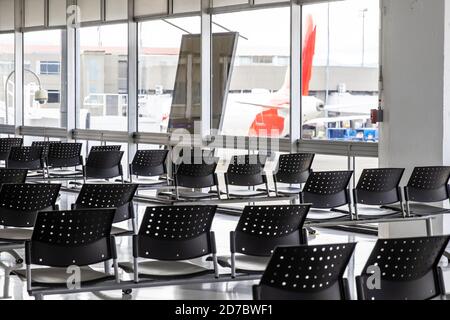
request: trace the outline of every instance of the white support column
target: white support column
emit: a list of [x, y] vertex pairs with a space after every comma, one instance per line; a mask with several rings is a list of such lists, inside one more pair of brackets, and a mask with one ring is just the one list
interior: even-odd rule
[[211, 134], [211, 86], [212, 78], [211, 55], [212, 51], [211, 16], [209, 11], [210, 7], [210, 0], [201, 0], [201, 134], [203, 141]]
[[[385, 121], [381, 126], [380, 149], [380, 167], [407, 167], [405, 178], [409, 177], [414, 166], [450, 165], [450, 19], [450, 3], [446, 0], [429, 1], [425, 0], [382, 0], [382, 36], [383, 42], [382, 59], [383, 63], [382, 70], [384, 84], [383, 103], [385, 111]], [[425, 231], [424, 224], [392, 224], [381, 229], [383, 236], [423, 235]], [[439, 234], [443, 232], [442, 220], [437, 222], [434, 228]]]

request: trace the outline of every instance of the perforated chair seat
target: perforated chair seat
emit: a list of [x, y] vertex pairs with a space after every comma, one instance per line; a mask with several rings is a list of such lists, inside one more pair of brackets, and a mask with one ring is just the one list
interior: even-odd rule
[[[437, 215], [448, 214], [450, 213], [450, 209], [419, 203], [410, 203], [409, 206], [410, 210], [410, 214], [414, 216], [422, 216]], [[393, 210], [400, 210], [400, 206], [398, 205], [390, 205], [388, 206], [383, 206], [382, 208]]]
[[[179, 199], [195, 199], [199, 200], [206, 199], [217, 198], [217, 193], [207, 193], [190, 191], [180, 190], [179, 191], [178, 195]], [[159, 195], [168, 197], [172, 198], [176, 198], [176, 194], [173, 192], [166, 191], [168, 192], [163, 192], [159, 193]]]
[[[32, 270], [32, 283], [36, 285], [66, 285], [68, 278], [73, 275], [67, 272], [67, 268], [37, 268]], [[97, 271], [89, 267], [81, 267], [80, 270], [80, 278], [81, 282], [84, 283], [114, 279], [114, 277], [110, 275], [103, 272]], [[26, 278], [26, 270], [20, 270], [12, 272], [24, 281]]]
[[[155, 179], [140, 177], [137, 180], [134, 176], [131, 183], [138, 184], [140, 189], [148, 187], [152, 187], [161, 186], [167, 185], [167, 180]], [[116, 180], [116, 182], [121, 182], [120, 180]]]
[[[235, 255], [235, 264], [236, 272], [241, 273], [263, 273], [265, 270], [270, 260], [270, 257], [260, 257], [244, 255]], [[218, 261], [219, 265], [225, 268], [231, 268], [231, 256], [219, 256]]]
[[349, 213], [340, 212], [324, 210], [317, 209], [311, 208], [307, 216], [307, 221], [310, 222], [322, 222], [329, 221], [344, 220], [349, 219], [351, 218]]
[[33, 231], [33, 230], [29, 229], [17, 228], [12, 228], [8, 229], [0, 229], [0, 241], [15, 242], [15, 241], [20, 242], [24, 242], [31, 239]]
[[393, 209], [381, 207], [376, 207], [363, 205], [359, 205], [358, 207], [358, 211], [359, 219], [361, 220], [372, 219], [376, 219], [392, 217], [392, 218], [396, 217], [400, 217], [404, 215], [401, 211]]
[[[278, 187], [278, 190], [275, 190], [276, 189], [269, 188], [269, 192], [274, 193], [275, 193], [278, 191], [278, 194], [284, 196], [290, 196], [297, 195], [297, 196], [301, 193], [302, 189], [298, 187]], [[266, 192], [266, 189], [264, 188], [259, 188], [256, 190]]]
[[50, 171], [49, 173], [50, 177], [59, 177], [76, 176], [82, 176], [82, 171], [80, 170], [76, 170], [58, 169], [50, 169]]
[[114, 227], [114, 225], [111, 229], [111, 235], [118, 237], [129, 236], [133, 235], [135, 233], [131, 230], [123, 229], [124, 228]]
[[[299, 187], [278, 187], [278, 193], [282, 195], [297, 195], [303, 190]], [[274, 192], [275, 192], [275, 189], [272, 189], [269, 191]]]
[[[139, 263], [139, 276], [158, 278], [165, 277], [191, 277], [195, 275], [213, 274], [214, 270], [189, 262], [183, 261], [147, 261]], [[118, 266], [128, 273], [133, 273], [134, 271], [133, 263], [120, 263]]]
[[409, 206], [411, 215], [420, 216], [438, 215], [443, 214], [448, 214], [450, 213], [450, 209], [425, 204], [415, 203], [410, 203]]
[[230, 191], [229, 196], [232, 198], [242, 198], [261, 197], [267, 197], [267, 193], [266, 191], [250, 190], [232, 190], [234, 191]]

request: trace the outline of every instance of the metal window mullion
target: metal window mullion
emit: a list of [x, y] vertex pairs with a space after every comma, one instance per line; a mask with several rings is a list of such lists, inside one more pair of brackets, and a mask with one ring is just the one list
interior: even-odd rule
[[45, 0], [44, 3], [44, 26], [45, 28], [49, 27], [49, 8], [50, 6], [49, 1], [51, 0]]
[[[66, 60], [63, 62], [66, 67], [66, 71], [64, 74], [66, 82], [66, 95], [65, 99], [66, 107], [66, 114], [62, 116], [66, 122], [66, 127], [68, 139], [73, 139], [72, 134], [73, 130], [76, 129], [79, 117], [78, 107], [79, 95], [78, 97], [79, 89], [79, 54], [78, 29], [68, 25], [66, 28], [66, 44], [65, 48], [66, 52]], [[72, 0], [67, 0], [67, 6], [76, 5], [76, 1]]]
[[105, 22], [106, 20], [106, 0], [100, 0], [100, 21]]
[[68, 66], [69, 68], [68, 61], [69, 51], [68, 36], [69, 30], [66, 29], [61, 31], [62, 56], [62, 60], [60, 66], [60, 78], [61, 82], [60, 103], [60, 124], [61, 128], [67, 128], [69, 120], [68, 113], [68, 89], [69, 84], [68, 73]]
[[74, 57], [73, 74], [74, 90], [73, 95], [74, 95], [72, 100], [74, 104], [73, 108], [75, 114], [73, 128], [75, 129], [79, 127], [81, 123], [80, 124], [81, 114], [80, 116], [81, 108], [81, 53], [80, 36], [80, 32], [79, 28], [75, 28], [74, 31], [73, 49]]
[[128, 110], [127, 115], [129, 140], [128, 141], [128, 163], [131, 163], [132, 159], [137, 149], [137, 146], [134, 141], [134, 136], [138, 129], [138, 55], [138, 23], [133, 20], [134, 6], [134, 0], [128, 0], [128, 80]]
[[203, 140], [207, 139], [211, 132], [211, 89], [212, 69], [211, 65], [212, 43], [212, 37], [211, 14], [209, 13], [210, 5], [210, 0], [201, 0], [201, 136]]
[[168, 2], [167, 6], [168, 10], [168, 14], [169, 16], [173, 15], [174, 10], [174, 6], [173, 1], [175, 0], [167, 0]]
[[15, 30], [14, 34], [15, 40], [15, 61], [14, 96], [14, 121], [15, 131], [16, 135], [20, 135], [20, 127], [24, 125], [23, 112], [23, 103], [24, 99], [23, 95], [24, 79], [24, 63], [23, 40], [22, 26], [23, 22], [23, 16], [24, 12], [23, 7], [24, 4], [23, 1], [15, 1], [14, 13], [15, 19]]
[[291, 50], [290, 65], [291, 90], [290, 95], [291, 99], [290, 118], [290, 126], [291, 152], [297, 152], [298, 141], [301, 139], [302, 135], [302, 87], [302, 6], [293, 0], [291, 2], [291, 28], [290, 32], [291, 36], [290, 52]]

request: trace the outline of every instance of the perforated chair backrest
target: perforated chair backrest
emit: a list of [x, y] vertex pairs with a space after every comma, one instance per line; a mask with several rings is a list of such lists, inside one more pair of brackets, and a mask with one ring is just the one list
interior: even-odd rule
[[[362, 272], [362, 276], [357, 278], [358, 299], [362, 300], [424, 300], [433, 298], [443, 294], [438, 273], [438, 265], [443, 254], [448, 244], [450, 236], [440, 236], [438, 237], [430, 237], [399, 239], [378, 240]], [[379, 289], [370, 290], [367, 285], [368, 279], [372, 274], [368, 274], [374, 267], [379, 268], [381, 280]]]
[[219, 159], [217, 158], [203, 158], [199, 159], [193, 158], [189, 164], [184, 162], [179, 165], [175, 175], [176, 185], [178, 186], [190, 188], [205, 188], [214, 186], [218, 184], [217, 177], [215, 173]]
[[168, 207], [147, 207], [136, 241], [134, 241], [134, 255], [143, 258], [170, 261], [188, 260], [198, 258], [212, 253], [211, 239], [210, 234], [212, 222], [217, 208], [216, 206], [178, 206]]
[[43, 148], [43, 152], [42, 153], [43, 157], [46, 158], [49, 152], [50, 146], [52, 145], [61, 144], [61, 142], [59, 141], [35, 141], [33, 142], [32, 143], [32, 147], [41, 147]]
[[119, 151], [94, 151], [90, 153], [88, 158], [87, 158], [85, 167], [86, 169], [86, 177], [91, 178], [96, 178], [103, 179], [114, 178], [122, 175], [122, 170], [121, 163], [124, 153], [125, 152]]
[[314, 154], [306, 153], [300, 153], [296, 154], [292, 154], [280, 155], [277, 167], [275, 173], [276, 182], [291, 184], [301, 184], [306, 182], [311, 172], [311, 169], [315, 156]]
[[303, 203], [311, 203], [313, 208], [318, 208], [327, 209], [339, 207], [350, 203], [350, 198], [348, 190], [350, 181], [354, 171], [330, 171], [328, 172], [313, 172], [308, 179], [302, 193]]
[[255, 256], [263, 256], [270, 257], [276, 247], [290, 245], [303, 245], [303, 225], [310, 208], [310, 205], [280, 205], [278, 206], [246, 206], [241, 216], [235, 232], [235, 248], [237, 253]]
[[73, 265], [82, 266], [90, 265], [106, 261], [115, 258], [115, 248], [112, 243], [111, 230], [114, 214], [114, 210], [80, 210], [76, 211], [64, 211], [40, 212], [38, 215], [31, 242], [27, 242], [26, 249], [26, 260], [27, 264], [31, 264], [61, 268], [65, 268]]
[[450, 194], [448, 185], [450, 178], [450, 167], [435, 166], [437, 167], [417, 167], [414, 169], [407, 186], [405, 189], [405, 196], [409, 201], [422, 202], [437, 202], [449, 199]]
[[114, 224], [120, 222], [134, 218], [132, 202], [137, 189], [139, 185], [133, 184], [84, 184], [79, 194], [75, 204], [75, 209], [101, 209], [116, 208], [114, 220]]
[[26, 181], [28, 170], [24, 169], [9, 169], [1, 168], [0, 171], [0, 187], [4, 184], [22, 184], [26, 182]]
[[166, 162], [169, 150], [138, 150], [132, 162], [131, 171], [132, 175], [140, 176], [153, 177], [162, 175], [167, 173], [166, 166]]
[[363, 170], [362, 174], [355, 190], [355, 198], [357, 199], [357, 203], [369, 205], [386, 205], [396, 203], [401, 201], [401, 192], [399, 186], [405, 169], [395, 168], [388, 168], [384, 169], [367, 169]]
[[345, 271], [352, 256], [356, 245], [355, 243], [348, 243], [344, 244], [334, 244], [318, 246], [280, 247], [276, 249], [261, 280], [260, 285], [256, 287], [254, 299], [262, 300], [343, 300], [350, 299], [348, 292], [348, 287], [347, 283], [343, 278]]
[[46, 211], [53, 210], [55, 206], [60, 190], [61, 186], [60, 184], [4, 184], [0, 191], [0, 225], [11, 227], [33, 227], [35, 222], [37, 213], [41, 211]]
[[10, 151], [12, 147], [21, 147], [23, 144], [23, 139], [21, 138], [0, 138], [0, 160], [5, 161], [8, 159]]
[[95, 146], [91, 147], [91, 148], [90, 152], [103, 151], [119, 151], [121, 150], [121, 146], [119, 145], [108, 145], [104, 146]]
[[48, 166], [55, 167], [64, 168], [71, 167], [75, 167], [83, 164], [81, 155], [82, 147], [82, 143], [61, 143], [57, 144], [51, 144], [49, 147], [49, 151], [46, 160]]
[[36, 170], [44, 168], [43, 157], [43, 147], [12, 147], [10, 152], [9, 157], [6, 163], [7, 168], [14, 169], [21, 169]]
[[239, 186], [256, 186], [261, 185], [266, 183], [266, 177], [264, 174], [264, 169], [266, 158], [261, 156], [255, 155], [245, 155], [243, 156], [234, 156], [231, 161], [228, 168], [226, 175], [226, 182], [228, 185]]

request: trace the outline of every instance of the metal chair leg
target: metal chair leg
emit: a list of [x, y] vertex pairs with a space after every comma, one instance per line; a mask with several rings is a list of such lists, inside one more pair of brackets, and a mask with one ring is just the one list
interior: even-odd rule
[[104, 269], [105, 273], [109, 275], [110, 273], [111, 275], [111, 270], [110, 261], [105, 261], [104, 264]]

